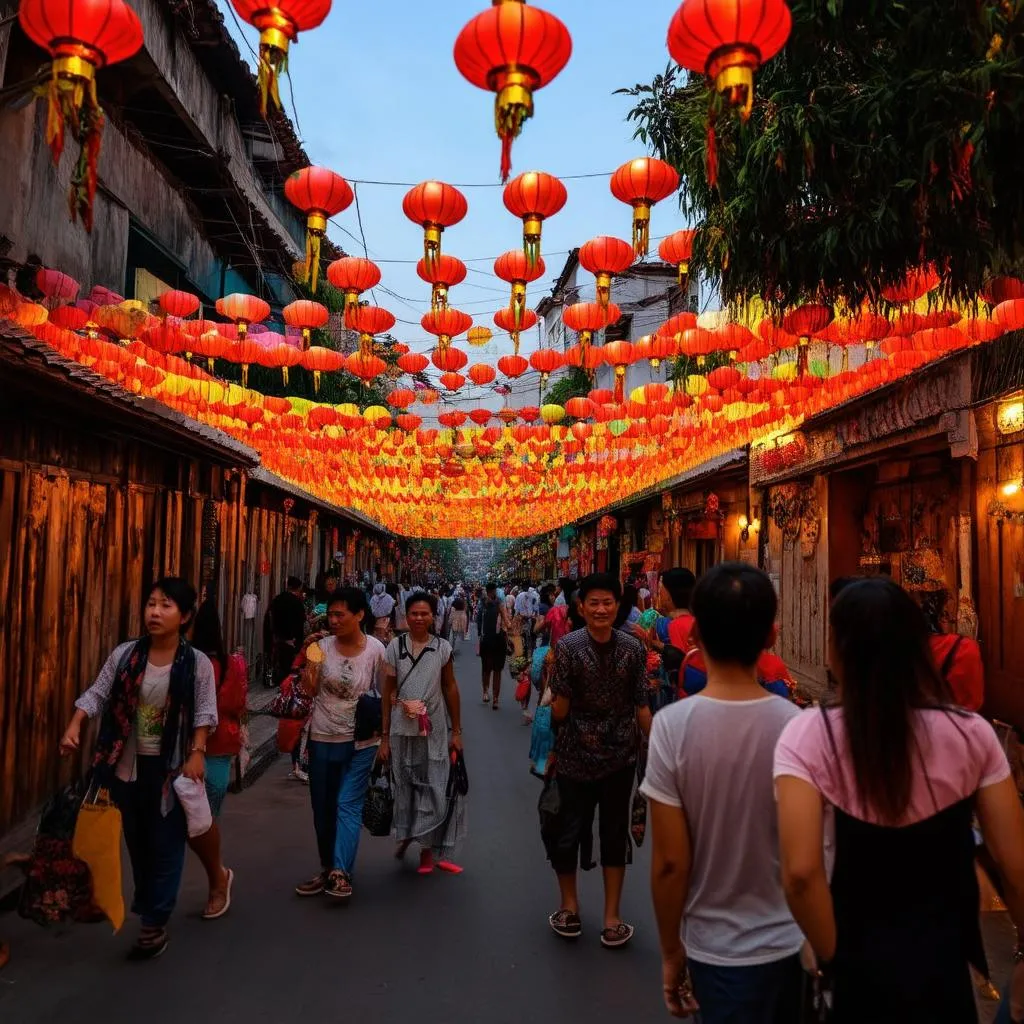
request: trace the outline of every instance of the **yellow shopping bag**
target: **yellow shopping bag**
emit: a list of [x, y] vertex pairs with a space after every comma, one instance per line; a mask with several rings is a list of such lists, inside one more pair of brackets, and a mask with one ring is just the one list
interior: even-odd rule
[[121, 843], [122, 825], [120, 812], [111, 799], [107, 790], [99, 790], [93, 799], [87, 796], [79, 811], [73, 841], [73, 854], [88, 865], [92, 877], [93, 903], [113, 924], [115, 932], [122, 926], [125, 916], [121, 876]]

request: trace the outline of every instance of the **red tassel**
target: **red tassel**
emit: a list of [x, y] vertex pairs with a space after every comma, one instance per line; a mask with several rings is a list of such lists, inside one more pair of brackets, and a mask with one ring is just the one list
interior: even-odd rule
[[717, 142], [713, 116], [709, 115], [707, 127], [706, 142], [706, 174], [709, 186], [713, 189], [717, 184], [719, 163], [718, 159]]
[[502, 136], [501, 175], [501, 181], [503, 184], [507, 182], [512, 168], [511, 155], [513, 137], [510, 133]]

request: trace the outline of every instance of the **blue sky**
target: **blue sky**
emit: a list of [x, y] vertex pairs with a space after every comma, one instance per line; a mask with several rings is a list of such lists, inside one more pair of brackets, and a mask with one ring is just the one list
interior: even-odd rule
[[[489, 0], [379, 0], [375, 3], [337, 0], [322, 27], [302, 35], [291, 51], [291, 68], [300, 135], [313, 162], [330, 167], [350, 180], [416, 182], [432, 177], [453, 183], [498, 183], [500, 145], [493, 129], [493, 94], [475, 88], [460, 76], [452, 57], [453, 42], [464, 24], [487, 6]], [[677, 5], [673, 0], [637, 0], [627, 5], [607, 0], [544, 0], [540, 5], [564, 20], [574, 40], [573, 57], [559, 77], [535, 95], [535, 115], [513, 148], [513, 174], [536, 168], [560, 175], [607, 172], [644, 151], [625, 119], [631, 98], [611, 95], [616, 88], [648, 81], [667, 64], [666, 30]], [[401, 213], [405, 188], [365, 184], [356, 186], [369, 256], [381, 265], [384, 285], [408, 301], [401, 301], [378, 291], [376, 298], [399, 318], [395, 334], [421, 352], [430, 340], [417, 321], [429, 307], [429, 287], [416, 275], [415, 262], [422, 253], [422, 232]], [[452, 291], [451, 302], [491, 328], [493, 312], [507, 302], [507, 286], [493, 277], [493, 257], [521, 244], [521, 223], [504, 209], [500, 187], [464, 188], [469, 204], [468, 217], [444, 233], [443, 248], [473, 267], [465, 283]], [[630, 210], [611, 196], [606, 176], [567, 182], [569, 200], [563, 211], [544, 225], [547, 276], [530, 287], [531, 306], [547, 293], [564, 262], [566, 250], [602, 233], [630, 237]], [[331, 234], [349, 253], [362, 254], [355, 205], [338, 218], [345, 231], [332, 227]], [[652, 236], [662, 236], [684, 225], [676, 206], [670, 199], [653, 210]], [[536, 347], [536, 334], [524, 335], [522, 351], [527, 355]], [[493, 347], [485, 351], [488, 361], [510, 349]], [[287, 83], [281, 85], [287, 111], [293, 115]], [[245, 36], [254, 47], [259, 34], [245, 25]]]

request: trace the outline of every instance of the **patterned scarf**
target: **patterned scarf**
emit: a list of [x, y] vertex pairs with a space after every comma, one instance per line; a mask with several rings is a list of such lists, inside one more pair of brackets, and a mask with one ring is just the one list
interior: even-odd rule
[[[152, 640], [148, 636], [140, 639], [126, 652], [117, 668], [114, 683], [101, 720], [93, 767], [101, 784], [108, 784], [124, 751], [125, 744], [134, 727], [141, 688]], [[191, 742], [194, 705], [196, 658], [192, 647], [181, 637], [172, 665], [160, 754], [166, 771], [169, 775], [180, 767]]]

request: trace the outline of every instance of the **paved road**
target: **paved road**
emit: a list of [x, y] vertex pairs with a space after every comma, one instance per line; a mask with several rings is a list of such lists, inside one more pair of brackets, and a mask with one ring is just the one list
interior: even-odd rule
[[207, 923], [197, 917], [204, 900], [203, 874], [190, 856], [168, 952], [158, 961], [142, 965], [123, 962], [134, 935], [134, 922], [115, 937], [102, 924], [50, 933], [8, 914], [0, 918], [0, 929], [13, 945], [14, 959], [0, 975], [0, 1020], [7, 1024], [85, 1020], [116, 1024], [241, 1021], [250, 1024], [352, 1020], [386, 1024], [551, 1024], [609, 1024], [666, 1019], [660, 1006], [657, 946], [647, 890], [647, 847], [642, 850], [627, 882], [623, 913], [639, 928], [632, 947], [612, 953], [599, 947], [600, 880], [596, 871], [585, 875], [585, 937], [573, 947], [560, 943], [547, 929], [546, 916], [557, 906], [556, 889], [540, 843], [535, 807], [540, 783], [527, 773], [528, 729], [519, 725], [519, 709], [509, 703], [497, 714], [479, 703], [478, 663], [466, 643], [456, 662], [465, 702], [463, 719], [470, 780], [469, 835], [461, 860], [467, 870], [460, 876], [416, 876], [413, 856], [404, 867], [393, 861], [391, 841], [362, 838], [354, 898], [344, 907], [292, 896], [292, 885], [312, 874], [317, 864], [306, 788], [286, 780], [287, 764], [282, 761], [246, 793], [228, 798], [223, 818], [227, 863], [236, 870], [235, 903], [226, 919]]

